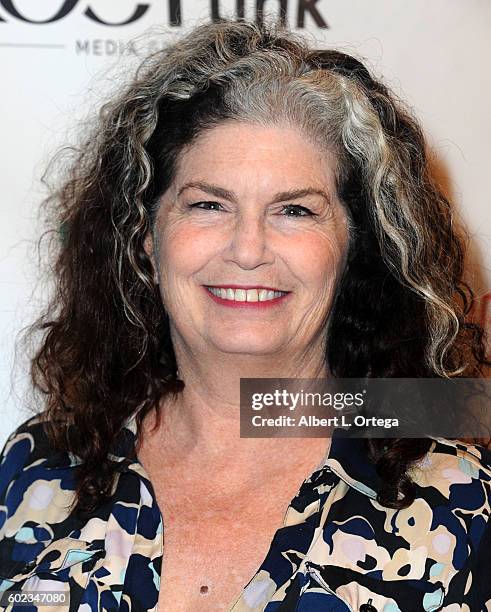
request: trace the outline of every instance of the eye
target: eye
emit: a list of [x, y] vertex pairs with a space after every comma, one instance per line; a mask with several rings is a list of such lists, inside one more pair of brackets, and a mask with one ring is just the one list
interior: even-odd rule
[[195, 203], [191, 204], [190, 203], [188, 207], [194, 209], [194, 208], [202, 210], [208, 210], [217, 211], [221, 210], [221, 204], [217, 202], [211, 201], [202, 201]]
[[289, 204], [283, 206], [282, 210], [285, 214], [285, 216], [292, 217], [300, 217], [317, 216], [311, 210], [305, 207], [300, 205]]

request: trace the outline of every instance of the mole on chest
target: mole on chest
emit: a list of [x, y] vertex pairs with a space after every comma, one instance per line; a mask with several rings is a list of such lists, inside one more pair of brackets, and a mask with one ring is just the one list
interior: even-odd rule
[[195, 610], [202, 612], [211, 612], [215, 610], [229, 610], [241, 594], [243, 589], [251, 577], [244, 578], [237, 570], [225, 571], [214, 574], [208, 573], [202, 577], [188, 574], [184, 571], [177, 573], [162, 575], [159, 596], [159, 611], [180, 612], [191, 612]]

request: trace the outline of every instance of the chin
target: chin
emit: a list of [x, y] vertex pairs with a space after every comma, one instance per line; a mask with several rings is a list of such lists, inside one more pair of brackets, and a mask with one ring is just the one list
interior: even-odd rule
[[267, 355], [277, 353], [280, 347], [279, 343], [272, 341], [271, 337], [264, 337], [255, 339], [249, 338], [246, 340], [239, 337], [233, 338], [220, 338], [213, 342], [217, 350], [227, 353], [238, 355]]

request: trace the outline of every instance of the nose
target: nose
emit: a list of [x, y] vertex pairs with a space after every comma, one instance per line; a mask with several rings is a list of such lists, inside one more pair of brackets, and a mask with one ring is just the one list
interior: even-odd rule
[[238, 217], [234, 226], [226, 252], [225, 257], [227, 261], [231, 261], [243, 269], [254, 269], [261, 265], [272, 263], [274, 260], [272, 249], [272, 237], [264, 219], [260, 214], [251, 211], [247, 214], [244, 214]]

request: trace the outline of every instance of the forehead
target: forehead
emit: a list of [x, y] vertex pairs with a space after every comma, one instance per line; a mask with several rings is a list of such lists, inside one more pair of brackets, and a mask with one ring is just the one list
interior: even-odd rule
[[177, 161], [175, 182], [180, 183], [197, 174], [202, 178], [238, 181], [242, 176], [255, 181], [265, 187], [270, 183], [310, 181], [320, 185], [334, 186], [338, 163], [338, 156], [326, 147], [320, 147], [297, 128], [285, 125], [269, 126], [237, 121], [227, 121], [204, 131], [189, 145], [182, 151]]

